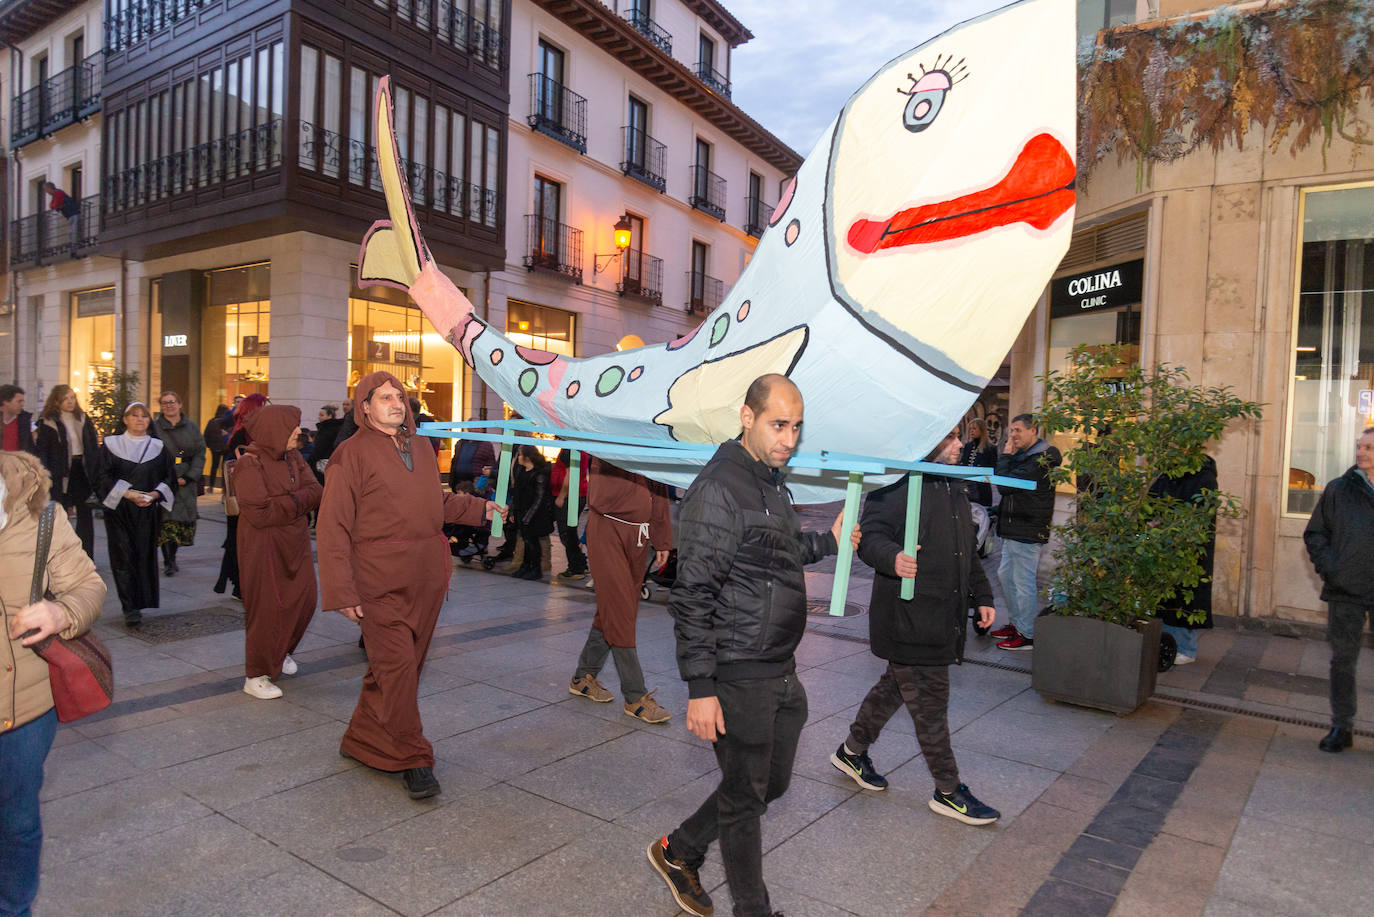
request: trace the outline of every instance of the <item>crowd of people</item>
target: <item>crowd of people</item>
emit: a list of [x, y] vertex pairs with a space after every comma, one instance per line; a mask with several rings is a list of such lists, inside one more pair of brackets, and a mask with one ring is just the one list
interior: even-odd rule
[[[0, 731], [0, 845], [6, 852], [0, 905], [23, 909], [35, 894], [39, 846], [38, 789], [56, 725], [45, 664], [28, 648], [51, 633], [74, 637], [95, 623], [107, 589], [94, 565], [94, 515], [104, 521], [110, 571], [126, 625], [134, 629], [159, 602], [159, 580], [179, 574], [177, 551], [196, 542], [199, 495], [221, 488], [227, 525], [216, 592], [232, 589], [245, 608], [244, 692], [263, 700], [284, 696], [278, 680], [298, 671], [295, 652], [318, 607], [356, 622], [369, 665], [339, 751], [366, 766], [401, 776], [406, 793], [419, 800], [441, 792], [419, 710], [418, 682], [449, 586], [453, 558], [537, 581], [551, 573], [551, 537], [558, 536], [568, 565], [557, 577], [594, 586], [596, 613], [569, 679], [569, 693], [600, 704], [617, 697], [597, 679], [608, 659], [614, 660], [624, 714], [660, 726], [673, 718], [646, 683], [636, 650], [637, 616], [646, 572], [675, 566], [669, 602], [681, 678], [688, 684], [686, 728], [713, 745], [722, 780], [698, 809], [648, 847], [647, 857], [684, 911], [708, 917], [714, 908], [700, 878], [709, 845], [718, 841], [736, 915], [772, 915], [762, 869], [760, 817], [787, 789], [808, 706], [794, 656], [806, 623], [805, 567], [836, 551], [845, 537], [874, 573], [869, 618], [871, 651], [886, 664], [829, 761], [864, 790], [884, 791], [889, 783], [868, 754], [894, 713], [905, 706], [933, 783], [930, 810], [969, 825], [987, 825], [1001, 816], [963, 784], [949, 738], [950, 666], [963, 660], [968, 618], [1003, 651], [1031, 650], [1043, 600], [1037, 578], [1054, 520], [1053, 470], [1064, 457], [1042, 437], [1033, 415], [975, 418], [939, 442], [926, 461], [977, 467], [1032, 482], [1031, 489], [1003, 489], [931, 475], [922, 477], [915, 556], [906, 551], [909, 475], [870, 493], [853, 531], [803, 532], [784, 477], [805, 413], [801, 394], [784, 375], [756, 379], [740, 408], [741, 436], [719, 447], [680, 501], [670, 489], [592, 456], [561, 451], [552, 462], [530, 444], [516, 447], [507, 506], [495, 502], [498, 457], [492, 444], [468, 438], [453, 444], [447, 490], [439, 473], [441, 441], [418, 434], [427, 417], [396, 377], [380, 371], [360, 380], [351, 399], [319, 408], [313, 433], [301, 429], [301, 410], [252, 393], [220, 408], [203, 429], [187, 416], [176, 391], [125, 406], [118, 429], [101, 435], [70, 386], [54, 386], [35, 419], [16, 385], [0, 386], [0, 589], [13, 665], [0, 685], [0, 707], [16, 711]], [[1374, 597], [1374, 428], [1359, 437], [1355, 466], [1325, 489], [1304, 536], [1330, 608], [1332, 728], [1319, 747], [1336, 753], [1352, 744], [1355, 658]], [[1204, 581], [1187, 602], [1159, 610], [1183, 665], [1196, 660], [1198, 631], [1210, 627], [1210, 582]], [[37, 519], [50, 500], [61, 506], [46, 564], [47, 598], [29, 601]], [[1185, 501], [1217, 486], [1217, 465], [1209, 458], [1194, 476], [1156, 481], [1151, 492]], [[999, 629], [985, 556], [989, 528], [1001, 549], [996, 571], [1008, 616]], [[505, 525], [501, 547], [491, 551], [491, 523], [499, 515]], [[914, 598], [902, 599], [902, 580], [914, 580]]]

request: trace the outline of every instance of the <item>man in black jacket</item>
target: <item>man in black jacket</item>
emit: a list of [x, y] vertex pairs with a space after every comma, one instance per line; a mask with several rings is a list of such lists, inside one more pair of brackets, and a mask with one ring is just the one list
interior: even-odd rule
[[1318, 743], [1321, 750], [1336, 753], [1353, 745], [1352, 727], [1356, 708], [1356, 668], [1366, 617], [1374, 616], [1374, 426], [1364, 430], [1356, 445], [1356, 464], [1343, 475], [1327, 484], [1305, 530], [1304, 539], [1310, 557], [1323, 583], [1321, 597], [1329, 606], [1328, 640], [1333, 650], [1330, 671], [1330, 696], [1332, 711], [1332, 730]]
[[[848, 737], [831, 757], [831, 763], [865, 789], [884, 790], [889, 782], [874, 768], [867, 750], [903, 703], [912, 717], [918, 742], [936, 786], [928, 806], [935, 812], [975, 826], [995, 822], [1001, 814], [977, 799], [960, 780], [948, 730], [949, 664], [962, 662], [968, 607], [978, 607], [980, 627], [988, 627], [996, 617], [991, 590], [976, 552], [976, 533], [964, 484], [945, 477], [923, 477], [917, 545], [919, 561], [904, 552], [905, 517], [910, 475], [868, 495], [860, 524], [865, 536], [858, 554], [875, 572], [870, 609], [871, 649], [876, 656], [888, 660], [888, 667], [863, 701]], [[933, 451], [926, 461], [952, 463], [959, 458], [959, 442], [953, 432]], [[909, 601], [900, 598], [901, 579], [915, 578], [915, 596]]]
[[1034, 491], [1010, 489], [1003, 493], [998, 513], [998, 533], [1002, 540], [998, 575], [1009, 612], [1009, 624], [991, 633], [999, 640], [998, 647], [1005, 650], [1032, 650], [1035, 620], [1039, 610], [1037, 578], [1041, 552], [1049, 537], [1054, 507], [1054, 491], [1049, 478], [1050, 470], [1063, 463], [1059, 450], [1039, 437], [1038, 427], [1031, 414], [1020, 414], [1013, 418], [1009, 427], [1007, 443], [997, 461], [996, 475], [1035, 481]]
[[[829, 533], [802, 533], [782, 472], [795, 450], [802, 428], [803, 402], [798, 388], [783, 375], [769, 374], [751, 383], [741, 411], [742, 438], [722, 444], [687, 492], [680, 515], [677, 578], [668, 603], [675, 625], [679, 671], [690, 687], [686, 726], [696, 735], [713, 743], [723, 780], [701, 807], [670, 835], [650, 843], [647, 857], [669, 886], [678, 905], [690, 914], [709, 917], [714, 909], [697, 876], [711, 842], [718, 838], [736, 917], [768, 917], [773, 913], [762, 876], [761, 814], [788, 788], [798, 740], [808, 712], [806, 693], [797, 678], [793, 654], [806, 625], [806, 596], [803, 567], [837, 551], [840, 516]], [[856, 525], [850, 541], [857, 546], [859, 529]]]

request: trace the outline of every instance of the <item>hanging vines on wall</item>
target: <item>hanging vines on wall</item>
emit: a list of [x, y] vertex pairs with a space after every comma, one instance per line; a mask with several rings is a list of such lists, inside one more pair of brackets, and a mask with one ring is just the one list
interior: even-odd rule
[[1270, 150], [1276, 152], [1286, 140], [1293, 155], [1317, 139], [1324, 154], [1335, 135], [1357, 144], [1374, 144], [1374, 131], [1356, 115], [1361, 96], [1374, 100], [1374, 4], [1368, 0], [1294, 0], [1241, 11], [1223, 6], [1205, 18], [1113, 29], [1079, 44], [1079, 168], [1084, 180], [1095, 164], [1115, 152], [1119, 163], [1132, 156], [1136, 162], [1138, 188], [1150, 182], [1154, 164], [1173, 162], [1205, 146], [1216, 152], [1228, 141], [1241, 148], [1247, 129], [1260, 124], [1268, 133]]

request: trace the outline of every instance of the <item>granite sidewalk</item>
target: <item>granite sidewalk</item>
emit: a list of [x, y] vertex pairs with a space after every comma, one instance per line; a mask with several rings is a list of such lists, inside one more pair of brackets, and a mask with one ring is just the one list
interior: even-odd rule
[[[707, 796], [717, 777], [712, 751], [682, 725], [687, 691], [677, 675], [665, 589], [642, 605], [639, 651], [649, 684], [675, 719], [660, 727], [623, 716], [619, 703], [593, 704], [565, 688], [594, 610], [592, 593], [579, 586], [522, 581], [458, 564], [421, 685], [421, 707], [444, 792], [433, 800], [410, 801], [397, 781], [341, 758], [336, 750], [366, 667], [354, 626], [340, 616], [318, 614], [297, 655], [299, 675], [282, 679], [283, 699], [259, 702], [242, 693], [242, 605], [212, 591], [223, 527], [209, 498], [196, 547], [181, 551], [181, 574], [163, 581], [163, 605], [136, 634], [123, 629], [113, 590], [98, 628], [114, 654], [119, 693], [110, 711], [62, 728], [48, 761], [43, 814], [46, 837], [38, 915], [174, 914], [483, 915], [671, 915], [678, 912], [643, 852]], [[1001, 652], [971, 634], [968, 663], [952, 670], [951, 726], [963, 780], [1004, 815], [997, 825], [974, 829], [936, 816], [925, 807], [932, 785], [904, 713], [870, 752], [893, 786], [886, 793], [863, 792], [827, 762], [882, 665], [868, 651], [865, 568], [855, 564], [848, 618], [815, 615], [797, 657], [811, 706], [791, 789], [764, 817], [765, 869], [775, 907], [789, 915], [1024, 914], [1358, 914], [1374, 894], [1374, 673], [1365, 650], [1356, 748], [1338, 756], [1316, 750], [1327, 717], [1325, 644], [1218, 628], [1203, 638], [1198, 663], [1161, 675], [1158, 696], [1127, 718], [1046, 702], [1030, 689], [1030, 654]], [[722, 916], [731, 909], [715, 853], [702, 871]], [[817, 605], [828, 600], [830, 573], [819, 567], [810, 583]], [[102, 538], [96, 558], [109, 580]], [[601, 680], [619, 693], [610, 667]]]

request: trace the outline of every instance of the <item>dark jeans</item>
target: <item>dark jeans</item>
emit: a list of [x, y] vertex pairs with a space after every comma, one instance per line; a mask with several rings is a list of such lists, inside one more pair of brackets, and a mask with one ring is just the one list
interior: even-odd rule
[[1330, 697], [1332, 712], [1332, 727], [1352, 729], [1356, 708], [1356, 669], [1366, 617], [1374, 618], [1374, 608], [1353, 603], [1331, 602], [1329, 606], [1328, 641], [1333, 649], [1330, 667]]
[[577, 525], [568, 525], [566, 515], [566, 507], [560, 507], [557, 512], [556, 523], [559, 538], [565, 550], [568, 565], [567, 570], [574, 573], [586, 573], [588, 568], [586, 557], [580, 545]]
[[83, 549], [89, 557], [94, 558], [94, 539], [95, 535], [92, 508], [88, 501], [92, 493], [91, 487], [86, 475], [84, 461], [79, 457], [73, 459], [70, 465], [65, 506], [69, 509], [75, 509], [75, 531], [81, 541]]
[[952, 749], [948, 725], [949, 675], [947, 666], [904, 666], [889, 662], [888, 667], [864, 699], [845, 744], [851, 752], [862, 754], [876, 741], [882, 729], [903, 703], [913, 719], [917, 740], [938, 790], [947, 794], [955, 791], [961, 783]]
[[210, 453], [211, 463], [209, 472], [205, 480], [209, 489], [214, 489], [217, 485], [217, 479], [224, 453], [212, 451]]
[[770, 917], [772, 911], [762, 875], [762, 849], [760, 818], [768, 803], [782, 796], [789, 786], [799, 736], [808, 716], [806, 693], [795, 673], [772, 678], [717, 682], [717, 690], [727, 732], [713, 744], [722, 775], [719, 786], [696, 811], [669, 837], [670, 855], [699, 868], [711, 843], [719, 838], [727, 880], [734, 902], [734, 917]]
[[27, 917], [38, 889], [42, 835], [39, 795], [44, 775], [44, 763], [53, 742], [58, 724], [56, 710], [49, 710], [46, 714], [24, 725], [0, 734], [0, 914]]
[[613, 656], [619, 679], [622, 697], [627, 704], [637, 701], [647, 692], [643, 673], [634, 647], [613, 647], [609, 645], [602, 631], [593, 625], [581, 652], [574, 676], [574, 681], [588, 674], [599, 675], [608, 655]]

